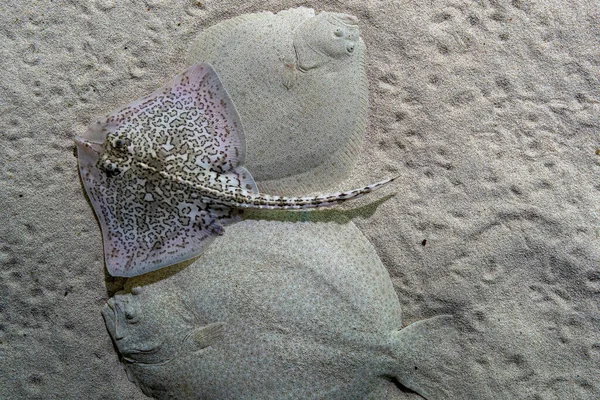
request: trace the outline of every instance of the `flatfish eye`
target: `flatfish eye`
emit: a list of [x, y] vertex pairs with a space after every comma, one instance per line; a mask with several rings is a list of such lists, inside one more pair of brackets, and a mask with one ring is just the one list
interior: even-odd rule
[[131, 320], [133, 320], [136, 316], [135, 311], [131, 309], [127, 309], [124, 314], [125, 314], [126, 319]]
[[139, 308], [134, 304], [129, 303], [123, 307], [123, 315], [128, 323], [129, 323], [133, 324], [138, 322], [140, 318]]
[[333, 33], [334, 33], [334, 36], [338, 37], [342, 37], [344, 33], [342, 29], [338, 27], [338, 28], [335, 29]]
[[138, 286], [136, 286], [131, 289], [131, 294], [134, 295], [139, 295], [141, 294], [143, 290], [142, 287]]
[[353, 53], [355, 49], [355, 44], [353, 43], [349, 43], [348, 45], [347, 43], [346, 49], [348, 53]]

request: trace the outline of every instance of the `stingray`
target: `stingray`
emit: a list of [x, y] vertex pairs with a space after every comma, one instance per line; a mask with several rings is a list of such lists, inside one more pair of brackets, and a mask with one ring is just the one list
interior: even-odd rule
[[396, 179], [392, 178], [362, 188], [327, 195], [288, 197], [260, 193], [250, 172], [244, 167], [245, 145], [242, 125], [234, 105], [213, 68], [208, 63], [194, 64], [156, 91], [115, 111], [94, 123], [82, 136], [75, 139], [81, 178], [100, 224], [103, 236], [105, 262], [109, 273], [114, 276], [136, 276], [198, 256], [215, 237], [224, 234], [224, 226], [239, 221], [241, 209], [302, 209], [332, 206], [375, 190]]

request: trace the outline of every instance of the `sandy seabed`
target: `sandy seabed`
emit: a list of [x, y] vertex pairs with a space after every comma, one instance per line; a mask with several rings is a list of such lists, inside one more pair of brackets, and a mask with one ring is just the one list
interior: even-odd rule
[[[479, 381], [490, 399], [600, 399], [600, 337], [599, 142], [597, 134], [600, 123], [600, 3], [591, 1], [324, 1], [131, 1], [9, 1], [0, 7], [0, 163], [0, 399], [141, 399], [146, 397], [125, 377], [99, 311], [107, 299], [123, 282], [105, 275], [100, 231], [79, 181], [72, 141], [94, 118], [153, 90], [185, 67], [186, 51], [199, 31], [222, 20], [245, 13], [267, 10], [274, 12], [299, 5], [357, 15], [367, 47], [370, 109], [363, 150], [351, 178], [339, 187], [354, 187], [399, 172], [395, 196], [374, 208], [369, 216], [353, 219], [376, 248], [391, 277], [402, 306], [404, 324], [441, 314], [455, 315], [469, 344], [464, 350], [464, 379]], [[421, 397], [389, 383], [388, 399], [417, 399]]]

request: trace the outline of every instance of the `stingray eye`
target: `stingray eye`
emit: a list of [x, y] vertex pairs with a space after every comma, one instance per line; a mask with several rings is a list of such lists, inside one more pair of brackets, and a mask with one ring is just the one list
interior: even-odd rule
[[117, 166], [117, 165], [113, 163], [109, 160], [106, 160], [104, 167], [105, 172], [106, 172], [109, 177], [111, 176], [118, 175], [122, 172], [121, 171]]
[[131, 143], [129, 139], [115, 139], [113, 143], [113, 147], [116, 149], [124, 151], [128, 149], [127, 148]]
[[342, 29], [340, 28], [336, 28], [333, 32], [334, 36], [338, 37], [342, 37], [344, 33]]

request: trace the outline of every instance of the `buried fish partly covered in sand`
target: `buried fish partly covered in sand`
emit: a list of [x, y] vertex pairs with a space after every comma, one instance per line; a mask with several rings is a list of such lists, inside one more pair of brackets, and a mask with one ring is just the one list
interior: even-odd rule
[[213, 66], [234, 103], [244, 127], [247, 148], [245, 164], [263, 191], [274, 194], [297, 195], [324, 191], [348, 177], [362, 147], [368, 113], [368, 83], [366, 71], [366, 45], [360, 37], [358, 18], [348, 14], [323, 11], [317, 14], [312, 8], [299, 7], [274, 13], [268, 11], [241, 15], [218, 23], [202, 31], [190, 47], [187, 60], [189, 65], [206, 62]]
[[467, 368], [462, 356], [462, 337], [452, 315], [440, 315], [402, 327], [400, 304], [389, 276], [371, 244], [353, 223], [322, 222], [309, 213], [307, 222], [245, 220], [230, 227], [217, 246], [210, 246], [203, 257], [174, 274], [164, 270], [129, 279], [125, 291], [117, 293], [103, 310], [105, 322], [130, 378], [149, 396], [159, 399], [259, 399], [263, 400], [306, 399], [348, 400], [383, 399], [392, 378], [429, 400], [487, 398], [477, 391], [474, 380], [465, 379]]

